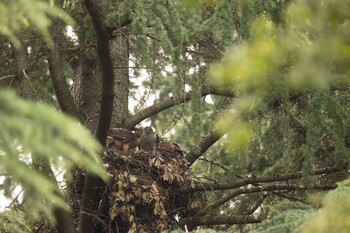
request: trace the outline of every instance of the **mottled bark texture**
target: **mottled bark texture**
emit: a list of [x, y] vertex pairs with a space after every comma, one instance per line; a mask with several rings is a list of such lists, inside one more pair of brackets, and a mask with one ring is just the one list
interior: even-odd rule
[[29, 99], [33, 99], [34, 96], [33, 91], [34, 93], [32, 86], [30, 82], [30, 76], [28, 73], [29, 62], [28, 61], [28, 54], [26, 45], [24, 41], [23, 34], [18, 32], [17, 37], [20, 41], [20, 45], [18, 48], [14, 47], [13, 48], [13, 52], [12, 56], [14, 63], [14, 68], [13, 66], [14, 73], [16, 78], [14, 79], [15, 83], [15, 86], [20, 95], [24, 98]]
[[[103, 18], [95, 1], [91, 0], [84, 0], [84, 5], [91, 18], [96, 34], [97, 44], [96, 49], [101, 70], [101, 105], [99, 113], [98, 122], [96, 127], [95, 136], [101, 145], [105, 148], [107, 133], [111, 123], [113, 108], [114, 82], [114, 74], [112, 62], [109, 49], [109, 35], [103, 22]], [[99, 192], [103, 189], [104, 185], [99, 178], [94, 175], [87, 172], [84, 182], [83, 190], [80, 209], [79, 224], [79, 232], [94, 232], [98, 229], [94, 222], [95, 218], [94, 215], [96, 212], [99, 199]], [[101, 152], [101, 158], [103, 155]]]
[[115, 83], [114, 87], [115, 93], [114, 97], [112, 121], [111, 125], [119, 126], [123, 127], [123, 123], [127, 118], [129, 114], [128, 109], [129, 83], [129, 57], [128, 34], [127, 27], [123, 27], [114, 31], [113, 34], [115, 37], [111, 40], [110, 45], [111, 56], [112, 58], [115, 77]]
[[83, 52], [77, 56], [76, 67], [75, 67], [73, 83], [73, 93], [75, 105], [80, 113], [84, 116], [86, 126], [94, 133], [96, 127], [98, 114], [99, 114], [101, 94], [101, 77], [100, 66], [99, 68], [97, 57], [87, 55]]

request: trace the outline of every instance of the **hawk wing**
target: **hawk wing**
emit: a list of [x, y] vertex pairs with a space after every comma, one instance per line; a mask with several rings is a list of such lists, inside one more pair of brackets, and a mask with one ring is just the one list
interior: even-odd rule
[[136, 135], [131, 131], [127, 129], [121, 128], [111, 128], [108, 134], [108, 135], [112, 137], [116, 140], [121, 141], [119, 142], [126, 143], [131, 142], [131, 141], [136, 139]]
[[127, 129], [121, 128], [111, 128], [108, 133], [107, 140], [107, 145], [109, 141], [110, 142], [112, 142], [108, 144], [113, 146], [118, 150], [123, 150], [123, 151], [128, 153], [129, 149], [133, 149], [137, 147], [139, 144], [140, 136], [141, 136], [139, 132], [137, 131], [134, 133], [131, 131]]
[[165, 141], [163, 141], [158, 144], [158, 149], [159, 153], [165, 156], [183, 156], [182, 150], [181, 149], [179, 145], [173, 142]]

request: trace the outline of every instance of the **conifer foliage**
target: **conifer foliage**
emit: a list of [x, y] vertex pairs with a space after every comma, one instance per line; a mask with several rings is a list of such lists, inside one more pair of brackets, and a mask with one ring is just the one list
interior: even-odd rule
[[[348, 178], [350, 147], [350, 51], [350, 1], [284, 0], [215, 1], [183, 0], [174, 1], [132, 0], [128, 1], [64, 0], [52, 1], [14, 0], [0, 2], [0, 191], [9, 202], [0, 215], [0, 232], [159, 232], [164, 231], [243, 232], [328, 232], [334, 228], [338, 232], [348, 232]], [[145, 142], [153, 142], [149, 150]]]

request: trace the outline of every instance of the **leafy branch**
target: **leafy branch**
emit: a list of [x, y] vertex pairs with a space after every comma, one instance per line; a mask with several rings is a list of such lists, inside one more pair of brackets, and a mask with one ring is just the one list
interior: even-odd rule
[[[97, 155], [102, 149], [96, 141], [91, 137], [90, 133], [71, 118], [57, 112], [53, 109], [43, 104], [37, 104], [32, 102], [24, 101], [17, 97], [12, 92], [2, 91], [0, 94], [0, 127], [5, 133], [0, 135], [0, 170], [10, 174], [14, 180], [22, 185], [30, 195], [30, 199], [27, 203], [31, 205], [36, 205], [34, 209], [38, 209], [49, 216], [56, 207], [68, 210], [68, 205], [60, 194], [57, 183], [53, 183], [51, 178], [43, 176], [40, 171], [31, 168], [31, 162], [26, 158], [34, 156], [42, 161], [49, 161], [55, 167], [61, 169], [69, 169], [72, 164], [75, 164], [83, 169], [87, 169], [92, 173], [107, 181], [107, 176], [102, 165], [102, 161]], [[42, 198], [50, 202], [50, 205], [36, 204], [41, 202]]]

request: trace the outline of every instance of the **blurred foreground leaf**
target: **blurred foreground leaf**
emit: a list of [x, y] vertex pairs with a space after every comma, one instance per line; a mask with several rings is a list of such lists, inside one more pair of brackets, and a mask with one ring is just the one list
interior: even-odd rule
[[57, 17], [63, 20], [68, 24], [72, 25], [74, 22], [71, 17], [62, 10], [47, 2], [39, 0], [5, 0], [0, 2], [0, 26], [0, 35], [6, 36], [15, 46], [19, 46], [19, 41], [15, 34], [25, 27], [31, 26], [35, 28], [43, 35], [46, 42], [50, 45], [52, 44], [52, 40], [49, 34], [48, 28], [52, 22], [52, 17]]
[[[341, 90], [348, 89], [350, 85], [350, 1], [339, 1], [335, 0], [325, 1], [310, 0], [306, 1], [299, 0], [290, 4], [289, 9], [285, 12], [286, 18], [284, 23], [276, 24], [265, 15], [258, 18], [253, 24], [251, 30], [251, 38], [227, 50], [222, 60], [212, 65], [210, 71], [212, 83], [220, 87], [230, 87], [237, 96], [234, 104], [241, 116], [236, 112], [232, 118], [245, 122], [244, 113], [258, 111], [264, 100], [273, 93], [283, 90], [290, 95], [312, 90]], [[233, 138], [232, 144], [237, 143], [237, 138]]]
[[350, 213], [350, 180], [348, 180], [341, 182], [339, 187], [335, 190], [329, 192], [325, 197], [324, 206], [316, 215], [312, 217], [304, 224], [302, 232], [305, 233], [314, 233], [312, 232], [325, 233], [332, 232], [343, 233], [350, 232], [350, 221], [349, 217]]
[[[23, 187], [33, 208], [32, 211], [40, 210], [49, 214], [53, 206], [68, 208], [66, 201], [58, 194], [57, 185], [40, 171], [33, 169], [32, 165], [32, 160], [33, 156], [44, 161], [49, 161], [51, 166], [57, 170], [62, 172], [69, 171], [72, 165], [76, 165], [107, 180], [107, 176], [98, 153], [101, 152], [102, 148], [89, 132], [88, 130], [80, 126], [78, 122], [46, 105], [22, 100], [13, 93], [3, 90], [0, 94], [0, 175], [9, 176]], [[42, 203], [42, 198], [47, 201]]]

